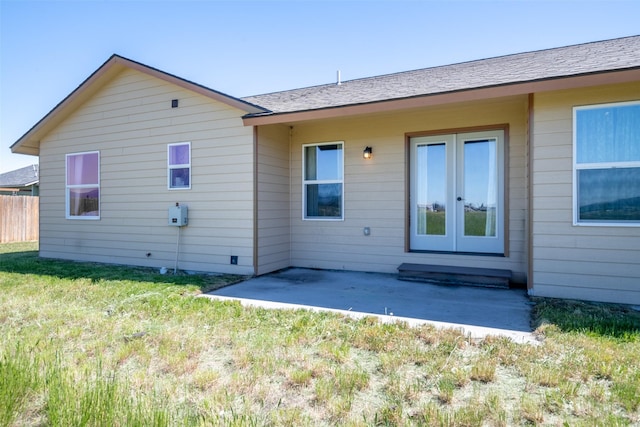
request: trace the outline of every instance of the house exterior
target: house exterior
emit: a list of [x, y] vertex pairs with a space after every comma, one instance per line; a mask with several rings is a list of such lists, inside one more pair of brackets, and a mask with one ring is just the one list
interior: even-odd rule
[[[293, 266], [298, 267], [395, 273], [400, 264], [408, 263], [510, 270], [513, 282], [525, 284], [530, 295], [640, 304], [640, 35], [311, 87], [238, 99], [115, 54], [12, 146], [13, 152], [40, 156], [40, 255], [46, 257], [170, 268], [176, 259], [179, 269], [258, 275]], [[187, 226], [169, 226], [168, 210], [177, 204], [188, 207]]]
[[37, 196], [39, 188], [38, 163], [32, 165], [28, 166], [0, 174], [0, 195], [6, 195]]

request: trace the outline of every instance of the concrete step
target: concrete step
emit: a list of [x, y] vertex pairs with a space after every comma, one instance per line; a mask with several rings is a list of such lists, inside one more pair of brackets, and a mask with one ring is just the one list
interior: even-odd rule
[[404, 263], [398, 267], [400, 280], [457, 285], [465, 285], [502, 288], [509, 289], [509, 283], [513, 273], [509, 270], [452, 266]]

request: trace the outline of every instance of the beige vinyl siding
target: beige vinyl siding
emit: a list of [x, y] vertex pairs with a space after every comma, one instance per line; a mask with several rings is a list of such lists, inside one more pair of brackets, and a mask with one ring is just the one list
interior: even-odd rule
[[[292, 131], [291, 244], [292, 266], [394, 273], [403, 262], [511, 269], [517, 281], [526, 281], [526, 210], [525, 151], [527, 108], [527, 98], [523, 96], [483, 102], [474, 102], [363, 117], [337, 119], [295, 124]], [[504, 124], [509, 125], [506, 173], [506, 188], [509, 210], [507, 215], [509, 235], [508, 255], [504, 257], [405, 252], [405, 209], [407, 156], [405, 142], [405, 133], [479, 127]], [[301, 178], [302, 144], [319, 143], [328, 141], [344, 141], [344, 172], [345, 210], [344, 221], [324, 221], [302, 220], [302, 195]], [[362, 159], [365, 146], [373, 146], [373, 157], [369, 160]], [[370, 227], [370, 236], [364, 236], [363, 227]]]
[[632, 83], [577, 90], [569, 90], [537, 94], [534, 98], [533, 151], [533, 287], [532, 294], [540, 296], [638, 304], [640, 300], [640, 227], [578, 226], [573, 226], [573, 157], [573, 107], [578, 106], [640, 99], [640, 83]]
[[[243, 126], [241, 118], [244, 112], [134, 70], [126, 69], [114, 78], [42, 140], [40, 148], [41, 172], [41, 256], [79, 260], [174, 268], [178, 228], [167, 225], [168, 208], [178, 202], [189, 207], [189, 225], [181, 228], [178, 267], [184, 270], [253, 274], [253, 141], [252, 128]], [[97, 221], [65, 220], [65, 153], [100, 150], [101, 168], [101, 219]], [[191, 142], [191, 190], [167, 190], [167, 143]], [[230, 265], [230, 255], [238, 255], [238, 265]], [[179, 99], [179, 108], [171, 108], [171, 99]]]
[[257, 249], [258, 255], [257, 274], [263, 274], [290, 266], [290, 217], [289, 200], [290, 188], [289, 165], [289, 128], [281, 125], [259, 127], [258, 129], [257, 148], [257, 198], [258, 202], [257, 217]]

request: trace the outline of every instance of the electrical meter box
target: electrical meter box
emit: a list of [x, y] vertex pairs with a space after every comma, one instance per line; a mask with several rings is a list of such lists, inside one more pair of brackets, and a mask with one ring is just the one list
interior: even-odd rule
[[188, 222], [188, 209], [186, 205], [180, 205], [176, 204], [176, 206], [170, 207], [168, 213], [168, 225], [173, 226], [186, 226]]

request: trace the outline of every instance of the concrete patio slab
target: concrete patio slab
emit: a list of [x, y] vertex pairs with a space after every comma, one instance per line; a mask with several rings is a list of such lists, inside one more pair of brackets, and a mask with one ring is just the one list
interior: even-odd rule
[[222, 300], [233, 299], [240, 300], [243, 304], [270, 308], [328, 310], [358, 318], [371, 315], [378, 316], [383, 322], [405, 321], [412, 325], [428, 323], [437, 327], [456, 328], [475, 338], [491, 335], [507, 336], [517, 342], [537, 342], [531, 333], [530, 321], [531, 305], [524, 290], [512, 290], [407, 282], [398, 280], [396, 275], [386, 274], [317, 270], [293, 268], [258, 277], [208, 293], [202, 296]]

